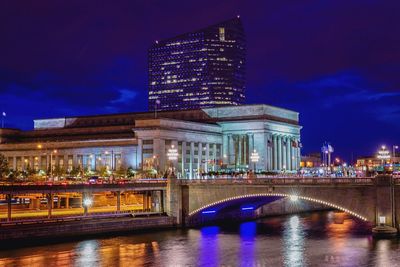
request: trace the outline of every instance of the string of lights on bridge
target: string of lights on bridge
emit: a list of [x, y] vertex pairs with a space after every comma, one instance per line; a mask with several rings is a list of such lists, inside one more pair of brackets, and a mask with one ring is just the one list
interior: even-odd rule
[[309, 201], [317, 203], [328, 206], [347, 213], [351, 215], [364, 221], [367, 221], [367, 218], [344, 207], [325, 201], [309, 197], [300, 196], [291, 194], [277, 193], [261, 193], [259, 194], [249, 194], [240, 196], [232, 197], [214, 202], [210, 204], [204, 206], [189, 213], [189, 216], [192, 216], [201, 211], [203, 211], [205, 215], [206, 214], [216, 213], [216, 211], [205, 211], [204, 210], [215, 205], [221, 204], [224, 203], [235, 200], [256, 197], [273, 197], [271, 196], [286, 197], [288, 198], [292, 201], [296, 201], [300, 199]]

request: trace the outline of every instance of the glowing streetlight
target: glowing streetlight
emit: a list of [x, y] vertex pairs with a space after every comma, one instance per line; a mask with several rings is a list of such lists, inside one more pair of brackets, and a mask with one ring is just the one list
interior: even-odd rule
[[83, 204], [84, 211], [84, 215], [87, 215], [88, 211], [89, 210], [87, 209], [93, 205], [93, 201], [92, 198], [88, 197], [85, 197], [83, 200], [82, 204]]
[[393, 161], [396, 156], [396, 150], [400, 148], [399, 147], [398, 145], [393, 145], [392, 149], [393, 147], [393, 151], [392, 155]]
[[289, 198], [290, 200], [294, 202], [298, 201], [299, 197], [296, 195], [291, 195]]
[[250, 158], [254, 165], [254, 173], [256, 170], [256, 165], [259, 160], [259, 155], [255, 149], [254, 150], [251, 155]]
[[93, 202], [94, 201], [90, 198], [86, 198], [83, 200], [83, 204], [85, 207], [89, 207], [92, 206]]

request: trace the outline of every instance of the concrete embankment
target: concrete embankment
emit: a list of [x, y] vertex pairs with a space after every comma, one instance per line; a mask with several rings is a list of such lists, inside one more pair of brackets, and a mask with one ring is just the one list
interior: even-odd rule
[[63, 238], [67, 238], [84, 236], [102, 234], [109, 234], [127, 232], [133, 233], [137, 231], [148, 229], [153, 229], [170, 228], [174, 226], [174, 222], [173, 218], [165, 216], [159, 216], [155, 217], [147, 217], [135, 218], [129, 217], [96, 219], [66, 222], [46, 223], [39, 223], [24, 225], [25, 224], [18, 225], [0, 226], [0, 241], [14, 242], [17, 241], [31, 241], [43, 239], [53, 239], [59, 241], [63, 241]]

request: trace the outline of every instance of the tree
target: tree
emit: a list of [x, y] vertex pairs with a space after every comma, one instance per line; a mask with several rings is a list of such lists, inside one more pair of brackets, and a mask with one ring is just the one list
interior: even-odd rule
[[0, 178], [3, 178], [7, 176], [9, 172], [9, 168], [7, 159], [3, 156], [5, 155], [0, 154]]
[[82, 172], [82, 169], [80, 165], [76, 166], [78, 167], [73, 167], [69, 174], [70, 175], [74, 177], [80, 176]]
[[135, 171], [132, 167], [128, 167], [126, 175], [128, 178], [134, 178], [136, 172]]

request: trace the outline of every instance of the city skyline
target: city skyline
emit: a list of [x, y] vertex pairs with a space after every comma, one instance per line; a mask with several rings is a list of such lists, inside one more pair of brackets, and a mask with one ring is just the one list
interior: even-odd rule
[[[5, 27], [2, 31], [3, 41], [0, 45], [3, 54], [0, 69], [1, 110], [7, 113], [6, 126], [28, 129], [32, 127], [33, 118], [57, 117], [138, 111], [146, 111], [147, 81], [147, 48], [156, 40], [197, 29], [240, 14], [246, 31], [248, 51], [247, 64], [247, 103], [264, 103], [300, 111], [300, 121], [303, 126], [302, 139], [304, 154], [319, 150], [324, 141], [329, 141], [335, 148], [336, 154], [349, 160], [353, 157], [375, 153], [382, 143], [388, 146], [396, 143], [399, 130], [399, 81], [396, 74], [399, 67], [398, 38], [394, 36], [396, 21], [396, 2], [386, 1], [386, 5], [373, 2], [363, 5], [338, 1], [334, 3], [316, 3], [288, 5], [282, 4], [261, 3], [257, 6], [244, 5], [236, 2], [214, 6], [212, 2], [206, 2], [201, 6], [173, 3], [169, 6], [158, 5], [167, 12], [153, 11], [153, 4], [138, 6], [127, 2], [121, 8], [105, 4], [94, 9], [84, 9], [80, 12], [73, 8], [47, 3], [15, 8], [13, 3], [2, 4], [8, 12], [0, 16]], [[298, 9], [309, 12], [297, 13]], [[152, 14], [148, 19], [144, 14]]]

